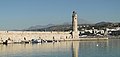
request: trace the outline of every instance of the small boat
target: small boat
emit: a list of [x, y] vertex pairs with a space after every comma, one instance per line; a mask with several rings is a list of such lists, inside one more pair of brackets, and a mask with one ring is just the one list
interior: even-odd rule
[[47, 43], [53, 42], [53, 40], [47, 40], [46, 39]]
[[3, 44], [11, 44], [15, 43], [11, 40], [7, 40], [3, 41]]
[[7, 44], [13, 44], [14, 42], [12, 40], [8, 40]]
[[41, 43], [43, 41], [40, 39], [32, 39], [31, 42], [34, 43]]
[[57, 42], [57, 40], [46, 40], [48, 43], [53, 42]]
[[24, 40], [20, 42], [22, 43], [29, 44], [30, 42], [31, 41]]

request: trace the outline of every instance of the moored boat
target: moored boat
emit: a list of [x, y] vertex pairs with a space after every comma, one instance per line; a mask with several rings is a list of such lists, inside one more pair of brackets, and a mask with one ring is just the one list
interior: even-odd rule
[[3, 41], [3, 44], [11, 44], [15, 43], [11, 40], [7, 40]]
[[30, 42], [31, 41], [24, 40], [20, 42], [22, 43], [29, 44]]
[[32, 38], [31, 43], [42, 43], [42, 39], [33, 39]]

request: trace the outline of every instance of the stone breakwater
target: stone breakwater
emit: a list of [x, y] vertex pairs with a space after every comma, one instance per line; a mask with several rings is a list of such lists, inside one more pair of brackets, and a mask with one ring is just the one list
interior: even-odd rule
[[[1, 43], [5, 43], [5, 44], [10, 42], [10, 41], [14, 42], [23, 42], [21, 41], [26, 42], [28, 42], [34, 39], [46, 40], [44, 41], [48, 40], [46, 41], [55, 41], [53, 40], [58, 41], [88, 41], [91, 40], [89, 41], [94, 40], [96, 41], [97, 40], [106, 40], [109, 38], [105, 37], [95, 37], [97, 38], [93, 37], [95, 38], [91, 37], [93, 38], [88, 37], [82, 38], [84, 37], [80, 38], [82, 37], [74, 38], [72, 38], [72, 36], [71, 32], [54, 32], [56, 31], [50, 32], [46, 32], [32, 31], [0, 31], [0, 41]], [[11, 40], [9, 41], [7, 40]]]
[[0, 40], [6, 41], [4, 40], [9, 40], [9, 39], [15, 42], [19, 42], [25, 40], [39, 39], [48, 40], [64, 40], [72, 37], [70, 33], [71, 32], [46, 32], [32, 31], [0, 31]]

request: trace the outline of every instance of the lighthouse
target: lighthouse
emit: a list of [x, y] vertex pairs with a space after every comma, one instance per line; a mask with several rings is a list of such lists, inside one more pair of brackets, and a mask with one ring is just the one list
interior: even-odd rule
[[78, 25], [78, 19], [77, 21], [78, 17], [77, 19], [77, 14], [74, 10], [73, 12], [72, 15], [72, 38], [74, 39], [79, 38]]

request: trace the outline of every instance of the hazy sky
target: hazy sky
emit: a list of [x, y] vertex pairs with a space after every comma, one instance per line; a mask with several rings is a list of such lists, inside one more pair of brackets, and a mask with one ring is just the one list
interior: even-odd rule
[[20, 29], [27, 28], [31, 26], [38, 25], [57, 24], [61, 24], [65, 22], [71, 22], [71, 15], [73, 10], [77, 11], [79, 20], [79, 22], [83, 22], [81, 21], [84, 20], [90, 23], [94, 23], [102, 21], [103, 21], [120, 22], [120, 0], [0, 0], [0, 29]]

